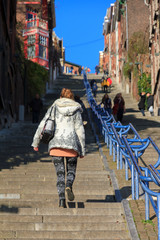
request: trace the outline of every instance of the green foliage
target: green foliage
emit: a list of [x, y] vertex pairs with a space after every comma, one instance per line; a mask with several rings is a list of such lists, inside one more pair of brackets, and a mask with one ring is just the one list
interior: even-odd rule
[[27, 81], [28, 95], [31, 97], [35, 96], [36, 93], [40, 93], [38, 94], [43, 95], [45, 92], [46, 83], [48, 79], [48, 71], [43, 67], [38, 64], [28, 60], [27, 59], [25, 64], [26, 70], [26, 77]]
[[121, 5], [125, 4], [126, 0], [119, 0], [120, 5]]
[[125, 12], [125, 9], [120, 9], [121, 16], [122, 14], [124, 17]]
[[147, 223], [152, 225], [155, 226], [155, 225], [152, 220], [143, 220], [142, 218], [142, 224], [143, 222], [146, 226]]
[[142, 76], [139, 77], [138, 84], [138, 90], [139, 94], [141, 92], [150, 92], [151, 94], [151, 75], [147, 76], [146, 73], [143, 73]]
[[149, 52], [148, 45], [147, 35], [145, 33], [141, 32], [134, 32], [132, 36], [129, 41], [129, 45], [128, 56], [130, 62], [134, 62], [138, 60], [137, 58], [139, 54], [145, 54]]
[[128, 62], [126, 62], [123, 67], [123, 73], [125, 77], [129, 77], [133, 68], [133, 66]]

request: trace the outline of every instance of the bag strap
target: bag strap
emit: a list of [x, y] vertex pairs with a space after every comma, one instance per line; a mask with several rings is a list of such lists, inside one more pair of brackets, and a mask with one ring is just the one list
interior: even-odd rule
[[49, 115], [49, 119], [51, 116], [52, 111], [53, 109], [53, 105], [52, 107]]
[[[51, 114], [53, 109], [53, 105], [51, 108], [51, 110], [48, 118], [51, 118]], [[56, 105], [55, 108], [54, 115], [56, 110]], [[55, 119], [55, 116], [54, 117]]]

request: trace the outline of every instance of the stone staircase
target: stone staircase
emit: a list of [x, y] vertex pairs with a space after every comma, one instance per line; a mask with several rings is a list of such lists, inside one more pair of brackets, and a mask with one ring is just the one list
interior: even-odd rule
[[[56, 186], [56, 173], [51, 158], [47, 155], [47, 146], [41, 145], [39, 153], [33, 152], [31, 146], [32, 138], [37, 126], [27, 122], [13, 124], [11, 129], [7, 129], [0, 131], [0, 153], [1, 151], [0, 172], [0, 239], [6, 240], [17, 239], [21, 240], [25, 239], [29, 240], [34, 239], [55, 239], [75, 240], [81, 239], [85, 240], [90, 239], [104, 240], [105, 239], [123, 239], [127, 240], [131, 239], [124, 212], [121, 203], [115, 202], [115, 195], [109, 171], [106, 171], [102, 161], [91, 129], [89, 123], [86, 126], [86, 147], [87, 153], [84, 159], [78, 159], [77, 173], [73, 189], [75, 196], [74, 202], [67, 202], [67, 209], [62, 209], [58, 207], [58, 198]], [[66, 76], [67, 77], [60, 77], [55, 83], [55, 88], [52, 94], [46, 96], [46, 103], [50, 104], [53, 98], [57, 97], [62, 87], [68, 87], [74, 89], [75, 92], [81, 96], [83, 101], [86, 101], [84, 88], [82, 78]]]
[[114, 203], [114, 194], [109, 174], [104, 170], [98, 153], [93, 154], [88, 154], [83, 160], [79, 160], [77, 175], [74, 187], [74, 190], [76, 198], [74, 202], [67, 202], [67, 209], [59, 209], [58, 204], [58, 199], [56, 187], [56, 177], [52, 162], [41, 161], [30, 163], [26, 165], [21, 165], [11, 170], [6, 170], [1, 172], [0, 177], [1, 186], [0, 187], [0, 239], [85, 239], [119, 239], [119, 233], [121, 230], [121, 239], [129, 239], [128, 233], [123, 211], [120, 203]]

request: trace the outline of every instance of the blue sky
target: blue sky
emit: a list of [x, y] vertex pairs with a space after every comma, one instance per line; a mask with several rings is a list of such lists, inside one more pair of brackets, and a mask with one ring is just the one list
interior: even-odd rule
[[92, 72], [95, 72], [95, 67], [99, 62], [99, 51], [103, 50], [104, 46], [104, 37], [102, 33], [103, 29], [103, 23], [107, 8], [110, 7], [110, 4], [115, 2], [110, 0], [80, 0], [82, 1], [76, 0], [55, 0], [56, 22], [56, 27], [54, 30], [56, 34], [59, 38], [63, 38], [63, 44], [65, 48], [66, 60], [86, 67], [86, 66], [90, 68]]

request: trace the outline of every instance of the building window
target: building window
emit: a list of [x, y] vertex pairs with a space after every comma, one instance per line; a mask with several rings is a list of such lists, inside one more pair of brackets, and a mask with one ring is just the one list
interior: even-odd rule
[[28, 36], [28, 40], [27, 38], [28, 42], [28, 46], [30, 44], [34, 44], [35, 42], [35, 35], [32, 35]]
[[45, 59], [46, 59], [47, 55], [47, 48], [41, 45], [39, 45], [39, 57], [41, 57]]
[[27, 7], [27, 11], [30, 12], [34, 13], [38, 13], [39, 12], [35, 9], [34, 9]]
[[33, 14], [28, 13], [27, 16], [27, 20], [33, 20]]
[[28, 46], [27, 52], [28, 54], [28, 58], [33, 58], [35, 55], [35, 46], [34, 45], [32, 46]]
[[47, 46], [47, 38], [42, 36], [39, 36], [39, 43], [44, 46]]

